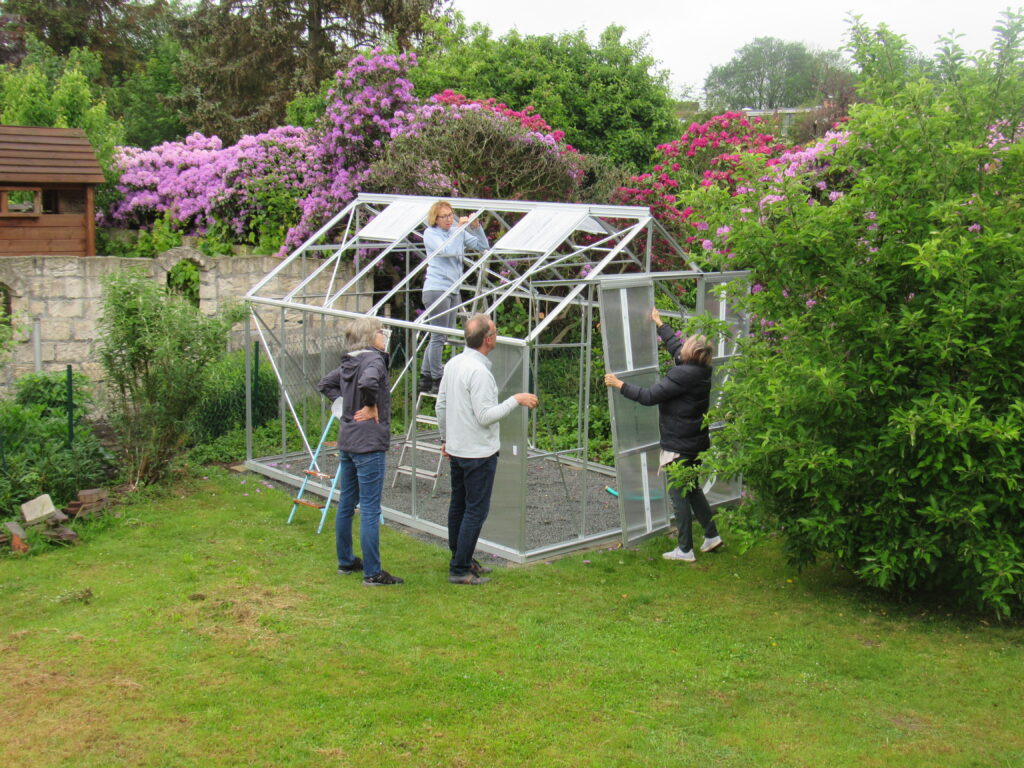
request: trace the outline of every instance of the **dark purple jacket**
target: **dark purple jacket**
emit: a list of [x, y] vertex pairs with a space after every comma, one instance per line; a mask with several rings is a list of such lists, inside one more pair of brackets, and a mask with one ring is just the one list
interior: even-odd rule
[[[710, 447], [709, 430], [704, 423], [704, 417], [709, 410], [713, 368], [692, 363], [682, 363], [674, 366], [650, 388], [645, 388], [626, 382], [620, 390], [623, 396], [646, 406], [659, 405], [660, 446], [666, 450], [678, 453], [685, 457], [693, 457]], [[666, 322], [658, 330], [658, 334], [675, 361], [683, 344]]]
[[[328, 374], [319, 382], [318, 389], [333, 403], [339, 396], [344, 398], [343, 415], [339, 424], [338, 450], [359, 454], [388, 450], [390, 443], [390, 424], [391, 406], [389, 372], [389, 356], [376, 348], [367, 348], [348, 353], [342, 359], [341, 366]], [[379, 422], [369, 421], [354, 422], [353, 416], [361, 407], [377, 405]]]

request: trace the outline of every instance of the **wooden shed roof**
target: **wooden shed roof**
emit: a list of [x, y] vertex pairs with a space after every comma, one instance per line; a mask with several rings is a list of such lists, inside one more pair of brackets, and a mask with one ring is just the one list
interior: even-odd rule
[[0, 126], [0, 184], [99, 184], [105, 180], [94, 151], [83, 130], [41, 127], [15, 126]]

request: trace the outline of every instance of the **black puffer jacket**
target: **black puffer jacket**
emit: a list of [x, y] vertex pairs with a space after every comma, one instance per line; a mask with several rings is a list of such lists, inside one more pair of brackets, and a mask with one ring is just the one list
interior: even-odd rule
[[[709, 429], [704, 424], [704, 417], [709, 409], [713, 367], [687, 363], [675, 365], [649, 389], [625, 382], [620, 391], [627, 398], [646, 406], [659, 405], [660, 446], [664, 449], [691, 458], [710, 447]], [[675, 360], [683, 344], [667, 323], [661, 325], [657, 333]]]
[[[338, 450], [359, 454], [388, 450], [390, 443], [390, 405], [389, 358], [387, 354], [375, 348], [367, 348], [346, 354], [342, 359], [341, 366], [325, 376], [319, 383], [318, 388], [332, 403], [339, 397], [344, 397], [343, 415], [339, 424]], [[353, 416], [361, 407], [377, 405], [379, 422], [369, 421], [354, 422]]]

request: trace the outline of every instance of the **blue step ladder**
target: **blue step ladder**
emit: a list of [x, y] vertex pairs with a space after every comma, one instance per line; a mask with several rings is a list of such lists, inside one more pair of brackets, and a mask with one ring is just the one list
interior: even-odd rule
[[[316, 449], [313, 454], [309, 468], [303, 471], [305, 476], [293, 504], [286, 524], [291, 524], [298, 507], [303, 506], [312, 508], [321, 512], [321, 516], [317, 531], [318, 535], [322, 531], [328, 510], [339, 482], [341, 471], [341, 465], [340, 460], [334, 476], [319, 471], [318, 458], [336, 417], [331, 413]], [[302, 498], [310, 478], [331, 479], [331, 485], [326, 499], [321, 503], [306, 500]]]

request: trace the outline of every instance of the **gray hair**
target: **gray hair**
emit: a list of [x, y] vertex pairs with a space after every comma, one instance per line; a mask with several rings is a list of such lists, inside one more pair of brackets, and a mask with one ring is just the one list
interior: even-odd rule
[[485, 314], [480, 313], [474, 315], [467, 320], [465, 327], [465, 342], [467, 347], [471, 349], [478, 349], [482, 346], [485, 339], [490, 333], [492, 322], [489, 316]]
[[346, 328], [346, 345], [348, 350], [352, 351], [373, 346], [377, 332], [383, 327], [379, 318], [367, 316], [351, 321]]

